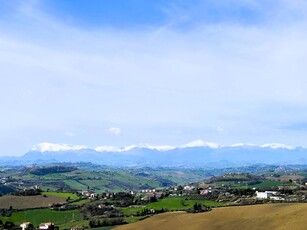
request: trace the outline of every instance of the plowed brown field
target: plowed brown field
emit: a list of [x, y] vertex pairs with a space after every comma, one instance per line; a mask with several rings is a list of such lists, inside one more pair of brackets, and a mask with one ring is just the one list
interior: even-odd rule
[[214, 230], [218, 229], [241, 230], [277, 229], [288, 230], [300, 230], [307, 229], [307, 204], [267, 204], [263, 205], [244, 206], [216, 208], [209, 212], [197, 214], [189, 214], [182, 212], [174, 212], [157, 215], [139, 222], [127, 225], [117, 227], [116, 230], [166, 230], [170, 229], [199, 230]]

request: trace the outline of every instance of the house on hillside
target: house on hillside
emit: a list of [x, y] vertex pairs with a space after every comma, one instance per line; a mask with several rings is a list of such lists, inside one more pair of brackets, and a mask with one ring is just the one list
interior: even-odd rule
[[283, 198], [282, 198], [276, 195], [278, 195], [278, 192], [274, 191], [270, 191], [260, 192], [256, 191], [256, 198], [259, 199], [266, 199], [279, 200], [283, 200]]
[[209, 191], [206, 189], [204, 190], [200, 190], [200, 195], [208, 195]]
[[96, 197], [96, 193], [86, 190], [82, 190], [84, 191], [81, 191], [81, 195], [87, 197], [92, 198], [92, 199]]
[[54, 230], [54, 224], [52, 222], [48, 222], [46, 223], [42, 223], [39, 225], [39, 229], [48, 230]]
[[32, 226], [31, 222], [25, 222], [20, 225], [21, 230], [24, 230], [33, 229], [33, 224]]
[[81, 190], [81, 195], [84, 196], [89, 197], [90, 196], [90, 192], [87, 190], [83, 190], [82, 192]]

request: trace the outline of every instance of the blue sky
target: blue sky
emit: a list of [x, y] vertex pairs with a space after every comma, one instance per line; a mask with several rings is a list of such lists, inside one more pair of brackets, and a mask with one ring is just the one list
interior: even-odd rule
[[154, 1], [140, 0], [44, 0], [12, 1], [0, 0], [0, 155], [21, 155], [37, 143], [46, 142], [94, 147], [103, 145], [120, 146], [143, 143], [155, 145], [181, 145], [194, 140], [201, 139], [221, 144], [246, 143], [262, 144], [276, 142], [292, 145], [307, 145], [306, 119], [307, 115], [306, 67], [307, 53], [307, 1], [266, 0], [158, 0]]

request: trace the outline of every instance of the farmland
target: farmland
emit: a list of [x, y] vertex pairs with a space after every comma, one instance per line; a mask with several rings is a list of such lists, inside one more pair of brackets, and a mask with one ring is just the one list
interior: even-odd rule
[[74, 200], [78, 199], [78, 196], [74, 193], [67, 193], [51, 192], [42, 192], [42, 194], [48, 197], [48, 196], [52, 197], [56, 197], [60, 198], [65, 199], [65, 200], [69, 198], [70, 200]]
[[30, 210], [26, 211], [14, 212], [11, 217], [0, 217], [1, 221], [10, 221], [16, 223], [21, 223], [25, 221], [29, 221], [35, 226], [36, 226], [43, 222], [53, 222], [57, 225], [61, 225], [74, 221], [81, 221], [82, 219], [79, 211], [77, 210], [65, 211], [57, 211], [46, 209], [40, 209], [36, 210]]
[[29, 197], [25, 196], [6, 196], [0, 197], [0, 208], [10, 208], [10, 206], [15, 209], [22, 209], [40, 207], [47, 207], [52, 204], [55, 203], [64, 203], [65, 199], [60, 197], [50, 196], [45, 197], [42, 195], [36, 195], [38, 196], [33, 196]]
[[264, 205], [243, 206], [237, 207], [225, 207], [212, 210], [213, 211], [197, 214], [189, 214], [182, 212], [175, 212], [157, 215], [139, 222], [127, 225], [120, 226], [115, 228], [116, 230], [120, 230], [147, 229], [145, 230], [158, 229], [164, 230], [171, 229], [187, 229], [191, 230], [196, 229], [206, 229], [210, 230], [223, 229], [248, 229], [252, 230], [263, 229], [293, 229], [294, 225], [296, 230], [306, 229], [307, 221], [307, 204], [266, 204]]
[[[149, 168], [131, 169], [107, 168], [102, 166], [86, 165], [81, 164], [82, 168], [69, 164], [68, 168], [55, 166], [37, 166], [0, 169], [0, 182], [5, 189], [0, 191], [7, 192], [11, 188], [11, 194], [0, 196], [1, 220], [13, 222], [17, 224], [24, 221], [29, 221], [36, 225], [45, 221], [52, 221], [62, 229], [68, 229], [74, 227], [97, 227], [128, 223], [133, 223], [148, 217], [157, 218], [158, 213], [169, 212], [176, 213], [184, 219], [190, 214], [184, 215], [175, 211], [200, 212], [207, 212], [216, 207], [220, 210], [229, 210], [223, 207], [237, 205], [232, 210], [241, 209], [240, 205], [263, 204], [271, 202], [289, 203], [294, 202], [306, 202], [306, 189], [305, 180], [302, 176], [303, 171], [292, 171], [288, 169], [283, 172], [273, 173], [271, 169], [258, 174], [242, 173], [228, 173], [207, 178], [210, 172], [199, 169], [184, 170], [161, 168], [153, 169]], [[279, 197], [279, 201], [257, 198], [256, 191], [272, 190], [278, 191], [274, 198]], [[212, 213], [219, 215], [219, 211], [213, 209]], [[199, 219], [193, 222], [203, 224]], [[173, 214], [166, 214], [164, 218]], [[201, 215], [213, 215], [206, 213]]]
[[134, 207], [126, 208], [122, 208], [121, 210], [124, 214], [129, 215], [133, 215], [145, 208], [150, 209], [154, 209], [158, 210], [164, 208], [170, 211], [186, 210], [190, 208], [197, 202], [207, 206], [216, 207], [228, 205], [225, 203], [221, 203], [213, 201], [205, 200], [187, 200], [187, 197], [172, 197], [170, 198], [165, 198], [156, 202], [150, 203], [143, 207], [139, 207], [133, 208]]

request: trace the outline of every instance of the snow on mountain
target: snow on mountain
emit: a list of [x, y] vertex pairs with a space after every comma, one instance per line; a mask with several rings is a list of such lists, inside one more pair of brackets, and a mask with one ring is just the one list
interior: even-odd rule
[[119, 152], [120, 150], [119, 148], [112, 146], [99, 146], [93, 149], [96, 151], [99, 152]]
[[99, 146], [94, 148], [90, 148], [86, 146], [82, 145], [55, 144], [53, 143], [40, 143], [32, 147], [32, 151], [47, 152], [71, 151], [76, 150], [92, 149], [98, 152], [127, 152], [133, 149], [141, 148], [146, 149], [161, 151], [168, 151], [173, 150], [177, 148], [181, 149], [186, 148], [201, 147], [205, 147], [213, 149], [217, 149], [227, 147], [256, 147], [276, 149], [284, 149], [293, 150], [296, 148], [289, 145], [277, 143], [272, 143], [268, 144], [258, 145], [247, 143], [238, 143], [230, 145], [220, 145], [216, 143], [203, 141], [204, 140], [196, 140], [180, 146], [162, 145], [155, 145], [143, 144], [126, 146], [122, 147], [108, 146]]
[[199, 147], [208, 147], [214, 149], [216, 149], [222, 147], [218, 144], [211, 142], [206, 142], [202, 140], [198, 140], [191, 142], [180, 147], [183, 148]]
[[131, 165], [154, 166], [176, 166], [180, 165], [189, 166], [202, 166], [207, 165], [207, 167], [214, 165], [219, 162], [227, 162], [228, 167], [233, 164], [240, 165], [244, 165], [252, 163], [281, 164], [287, 163], [298, 164], [307, 163], [307, 148], [294, 147], [287, 145], [274, 143], [261, 145], [245, 144], [241, 143], [230, 145], [221, 145], [214, 143], [201, 140], [196, 140], [185, 145], [179, 146], [139, 144], [122, 147], [106, 146], [99, 146], [95, 148], [90, 148], [86, 146], [82, 145], [54, 144], [50, 143], [41, 143], [34, 146], [31, 151], [18, 158], [19, 162], [27, 163], [48, 162], [91, 162], [105, 165], [124, 166]]
[[295, 147], [283, 144], [277, 143], [271, 143], [269, 144], [265, 144], [260, 146], [260, 147], [265, 148], [279, 149], [283, 149], [294, 150], [295, 148]]
[[40, 143], [36, 145], [35, 144], [32, 148], [32, 151], [47, 152], [56, 152], [63, 151], [78, 150], [87, 149], [87, 147], [82, 145], [74, 145], [62, 144], [44, 143]]

